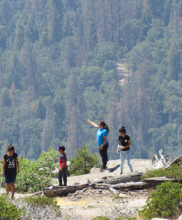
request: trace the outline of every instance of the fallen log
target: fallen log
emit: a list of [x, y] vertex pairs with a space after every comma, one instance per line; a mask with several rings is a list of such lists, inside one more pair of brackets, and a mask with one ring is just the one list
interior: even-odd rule
[[111, 178], [105, 179], [101, 181], [84, 184], [77, 185], [71, 186], [54, 186], [43, 190], [43, 194], [46, 196], [51, 197], [62, 196], [66, 196], [71, 193], [85, 189], [87, 190], [89, 187], [94, 189], [98, 189], [109, 190], [116, 194], [118, 190], [119, 191], [123, 191], [122, 190], [126, 191], [133, 190], [139, 190], [143, 189], [152, 188], [164, 182], [169, 181], [173, 181], [173, 182], [177, 181], [177, 180], [173, 178], [159, 177], [148, 178], [141, 181], [141, 177], [144, 173], [137, 173], [126, 176], [121, 176], [118, 178]]
[[162, 183], [171, 181], [174, 182], [178, 182], [178, 180], [173, 178], [159, 177], [151, 177], [153, 178], [148, 178], [143, 180], [143, 182], [147, 183], [150, 188], [155, 188], [156, 186], [161, 184]]
[[150, 187], [148, 183], [142, 182], [129, 182], [125, 183], [117, 184], [113, 186], [112, 185], [113, 189], [118, 190], [136, 190], [145, 189]]
[[102, 181], [107, 184], [116, 184], [123, 183], [132, 182], [136, 182], [141, 181], [141, 177], [145, 174], [143, 173], [133, 173], [129, 175], [123, 175], [119, 177], [115, 178], [113, 177], [107, 178], [106, 180]]
[[167, 165], [165, 167], [166, 169], [170, 168], [171, 165], [176, 164], [177, 164], [182, 161], [182, 155], [176, 158]]
[[120, 190], [124, 189], [128, 190], [142, 189], [143, 186], [144, 188], [148, 185], [145, 183], [142, 184], [141, 182], [139, 183], [137, 182], [141, 181], [141, 177], [143, 174], [144, 173], [134, 173], [130, 175], [123, 175], [119, 177], [115, 178], [111, 177], [107, 177], [100, 181], [85, 184], [63, 187], [65, 186], [53, 186], [43, 190], [43, 194], [46, 196], [50, 197], [61, 196], [65, 196], [71, 193], [90, 187], [94, 189], [104, 189], [109, 190], [115, 192], [116, 190]]
[[149, 178], [142, 180], [145, 182], [150, 184], [151, 185], [161, 184], [161, 183], [170, 181], [174, 182], [178, 181], [177, 180], [173, 178], [161, 177], [151, 177], [153, 178]]
[[111, 185], [106, 183], [101, 184], [101, 183], [96, 184], [92, 184], [91, 187], [95, 189], [108, 189], [108, 190], [112, 188], [112, 189], [117, 190], [138, 190], [142, 189], [151, 188], [156, 186], [159, 185], [164, 182], [169, 181], [177, 182], [177, 180], [173, 178], [159, 177], [152, 177], [154, 178], [149, 178], [142, 180], [144, 181], [134, 182], [128, 182]]
[[86, 184], [74, 186], [69, 186], [65, 187], [61, 186], [54, 186], [43, 190], [44, 195], [50, 197], [62, 196], [66, 196], [71, 193], [76, 193], [74, 192], [79, 191], [85, 189], [87, 190], [88, 188], [97, 189], [108, 190], [116, 194], [118, 190], [119, 191], [142, 190], [141, 189], [153, 188], [162, 183], [168, 181], [177, 181], [177, 180], [164, 177], [156, 177], [154, 178], [149, 178], [142, 181], [134, 182], [127, 182], [116, 184], [100, 183], [96, 183]]
[[136, 190], [145, 189], [150, 187], [151, 186], [147, 183], [143, 182], [129, 182], [127, 183], [122, 183], [113, 185], [107, 184], [89, 184], [91, 185], [84, 184], [86, 185], [71, 186], [63, 187], [59, 186], [55, 186], [51, 188], [45, 189], [43, 191], [44, 195], [48, 197], [66, 196], [71, 193], [74, 193], [81, 190], [90, 188], [95, 189], [109, 190], [115, 194], [119, 191], [125, 190], [123, 191]]
[[91, 185], [92, 188], [97, 189], [101, 189], [108, 190], [113, 191], [111, 190], [118, 191], [122, 191], [122, 190], [126, 191], [131, 190], [135, 190], [144, 189], [149, 187], [148, 184], [149, 183], [141, 182], [128, 182], [126, 183], [121, 183], [113, 185], [105, 184], [95, 184]]
[[88, 187], [90, 185], [86, 184], [81, 184], [83, 185], [71, 186], [53, 186], [43, 190], [43, 193], [44, 195], [49, 197], [64, 196], [68, 195], [69, 193], [73, 193], [77, 191], [81, 190]]

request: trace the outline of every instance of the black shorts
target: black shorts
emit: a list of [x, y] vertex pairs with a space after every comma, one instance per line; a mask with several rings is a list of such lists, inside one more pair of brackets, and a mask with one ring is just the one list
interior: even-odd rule
[[5, 183], [7, 184], [11, 183], [15, 183], [16, 177], [16, 173], [6, 173], [4, 174], [5, 178]]

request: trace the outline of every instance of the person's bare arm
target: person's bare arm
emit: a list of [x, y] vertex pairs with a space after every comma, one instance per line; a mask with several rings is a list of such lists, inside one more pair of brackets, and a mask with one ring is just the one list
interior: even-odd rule
[[19, 163], [18, 159], [16, 160], [17, 166], [17, 173], [21, 172], [20, 171], [19, 167]]
[[93, 126], [93, 127], [98, 128], [98, 125], [92, 121], [88, 119], [87, 122]]
[[4, 176], [5, 164], [5, 160], [3, 158], [3, 162], [1, 170], [1, 176]]

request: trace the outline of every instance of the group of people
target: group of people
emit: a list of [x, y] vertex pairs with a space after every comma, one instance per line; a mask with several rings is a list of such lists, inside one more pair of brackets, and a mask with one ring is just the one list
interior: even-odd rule
[[[107, 124], [103, 121], [100, 121], [98, 125], [92, 121], [88, 119], [88, 121], [86, 121], [94, 127], [98, 129], [96, 134], [97, 136], [97, 143], [102, 160], [102, 166], [100, 170], [102, 172], [107, 169], [108, 156], [107, 152], [109, 144], [108, 142], [108, 138], [109, 128]], [[131, 172], [133, 172], [133, 170], [132, 166], [130, 162], [130, 150], [131, 142], [130, 137], [126, 134], [126, 130], [125, 127], [121, 127], [119, 130], [119, 135], [118, 139], [117, 152], [120, 153], [120, 157], [121, 161], [120, 166], [120, 174], [124, 173], [123, 172], [124, 159], [126, 158], [128, 166], [129, 166]]]
[[[15, 189], [15, 183], [17, 172], [18, 174], [20, 170], [19, 167], [18, 156], [15, 151], [15, 149], [13, 145], [9, 145], [7, 151], [8, 152], [4, 155], [3, 162], [1, 171], [1, 175], [5, 177], [6, 188], [6, 192], [8, 195], [11, 187], [12, 198], [14, 197]], [[98, 129], [96, 134], [97, 138], [97, 143], [102, 160], [102, 165], [100, 171], [102, 172], [106, 170], [107, 169], [108, 155], [107, 151], [109, 146], [108, 137], [109, 132], [109, 128], [107, 124], [103, 121], [100, 121], [98, 125], [92, 121], [88, 119], [88, 123], [92, 125], [94, 127]], [[118, 139], [117, 152], [120, 153], [121, 162], [120, 165], [120, 174], [124, 173], [123, 172], [124, 159], [126, 158], [129, 167], [131, 172], [133, 172], [133, 169], [131, 164], [130, 163], [130, 148], [131, 144], [130, 137], [126, 134], [126, 130], [124, 126], [119, 129], [119, 135]], [[60, 146], [57, 150], [58, 150], [60, 154], [59, 161], [59, 172], [58, 177], [59, 185], [62, 186], [62, 185], [67, 186], [67, 157], [65, 152], [65, 148], [64, 146]]]
[[[15, 151], [15, 149], [13, 145], [9, 145], [7, 149], [7, 153], [4, 155], [3, 159], [3, 163], [1, 169], [1, 176], [5, 177], [5, 182], [6, 192], [8, 196], [10, 189], [11, 191], [11, 198], [14, 198], [15, 188], [15, 183], [17, 174], [20, 172], [18, 157], [18, 155]], [[65, 147], [63, 146], [58, 147], [58, 149], [60, 153], [59, 162], [59, 176], [58, 174], [59, 183], [60, 187], [62, 184], [62, 178], [64, 182], [64, 186], [67, 186], [67, 157], [65, 151]]]

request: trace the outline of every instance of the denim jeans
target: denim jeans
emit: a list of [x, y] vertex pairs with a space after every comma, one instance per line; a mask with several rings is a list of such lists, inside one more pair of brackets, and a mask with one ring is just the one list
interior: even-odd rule
[[126, 151], [120, 151], [120, 156], [121, 162], [120, 167], [120, 171], [123, 172], [123, 167], [125, 158], [126, 158], [128, 166], [129, 166], [131, 172], [133, 172], [133, 169], [130, 163], [130, 150]]

